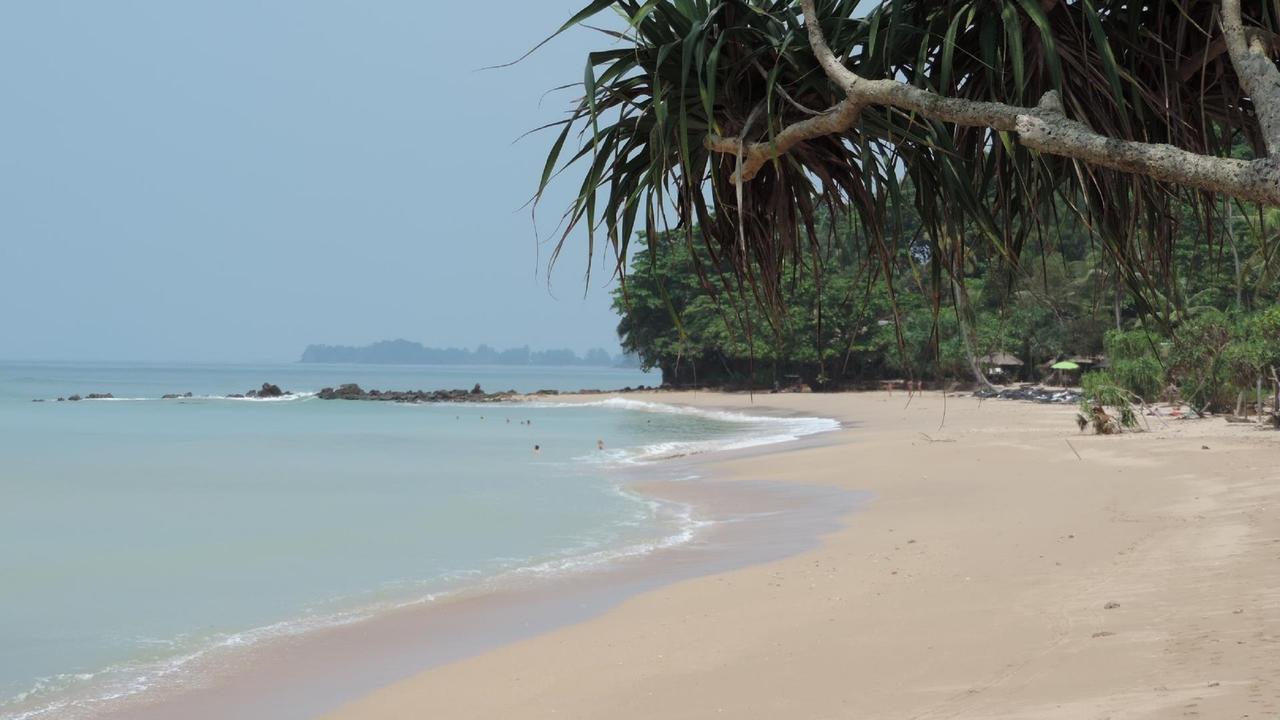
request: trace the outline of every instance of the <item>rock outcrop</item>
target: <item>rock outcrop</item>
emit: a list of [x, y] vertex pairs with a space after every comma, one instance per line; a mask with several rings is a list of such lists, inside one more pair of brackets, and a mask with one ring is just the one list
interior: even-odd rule
[[368, 394], [357, 384], [344, 384], [339, 386], [336, 390], [332, 388], [324, 388], [318, 393], [318, 397], [325, 400], [340, 399], [363, 399]]
[[509, 400], [518, 394], [513, 390], [495, 393], [485, 393], [477, 383], [470, 391], [462, 389], [425, 391], [421, 390], [406, 391], [382, 390], [372, 389], [367, 391], [354, 384], [345, 384], [335, 388], [324, 388], [317, 394], [318, 398], [325, 400], [356, 400], [409, 403], [482, 402], [495, 402]]
[[252, 390], [246, 393], [246, 397], [271, 398], [278, 398], [292, 393], [282, 391], [279, 386], [269, 383], [263, 383], [260, 389], [256, 391]]
[[278, 398], [292, 395], [291, 392], [282, 390], [279, 386], [269, 383], [264, 383], [258, 390], [250, 390], [242, 394], [236, 394], [228, 395], [227, 398], [232, 399], [243, 399], [248, 398], [267, 399]]

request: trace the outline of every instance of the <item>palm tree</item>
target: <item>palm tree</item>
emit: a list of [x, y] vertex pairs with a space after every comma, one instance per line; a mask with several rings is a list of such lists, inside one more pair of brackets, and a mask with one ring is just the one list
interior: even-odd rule
[[[566, 166], [581, 165], [583, 180], [565, 218], [563, 241], [575, 227], [587, 228], [591, 255], [599, 233], [608, 241], [622, 273], [633, 232], [644, 231], [655, 252], [659, 236], [703, 244], [733, 276], [719, 279], [722, 288], [774, 308], [785, 302], [780, 273], [786, 262], [820, 262], [824, 230], [814, 220], [817, 208], [853, 218], [891, 284], [895, 259], [909, 246], [929, 265], [935, 309], [976, 252], [1019, 265], [1027, 239], [1044, 235], [1061, 213], [1072, 213], [1088, 226], [1140, 307], [1171, 273], [1173, 239], [1188, 213], [1213, 244], [1221, 193], [1261, 205], [1280, 206], [1280, 168], [1268, 153], [1280, 151], [1280, 97], [1271, 97], [1280, 75], [1270, 57], [1280, 46], [1276, 10], [1261, 2], [1244, 18], [1237, 0], [1173, 0], [1141, 4], [1116, 0], [881, 0], [861, 10], [855, 0], [595, 0], [567, 22], [562, 30], [612, 8], [626, 21], [620, 29], [606, 30], [614, 46], [588, 55], [581, 98], [557, 127], [537, 194]], [[918, 237], [895, 232], [906, 204], [914, 205], [924, 222]], [[1234, 145], [1251, 147], [1255, 162], [1229, 158]]]

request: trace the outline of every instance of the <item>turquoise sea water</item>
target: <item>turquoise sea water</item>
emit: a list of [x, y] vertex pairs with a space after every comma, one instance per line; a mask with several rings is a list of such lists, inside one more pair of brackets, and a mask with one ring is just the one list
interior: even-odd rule
[[[655, 383], [654, 377], [627, 370], [320, 366], [150, 366], [0, 363], [0, 719], [89, 716], [106, 701], [181, 680], [189, 661], [212, 652], [349, 620], [512, 573], [552, 574], [685, 540], [697, 529], [687, 510], [638, 497], [621, 486], [619, 468], [668, 455], [777, 441], [831, 428], [827, 421], [778, 419], [689, 411], [619, 398], [581, 407], [550, 401], [535, 404], [419, 405], [317, 400], [304, 394], [347, 381], [382, 389], [468, 388], [478, 382], [488, 390], [609, 388]], [[301, 394], [291, 399], [254, 401], [212, 397], [252, 389], [266, 380]], [[110, 392], [117, 400], [31, 403], [31, 399]], [[160, 400], [162, 394], [191, 391], [197, 398]]]

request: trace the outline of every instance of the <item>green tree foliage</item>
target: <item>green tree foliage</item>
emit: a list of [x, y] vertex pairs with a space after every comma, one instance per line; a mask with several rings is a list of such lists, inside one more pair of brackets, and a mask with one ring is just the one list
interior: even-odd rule
[[1123, 389], [1147, 401], [1155, 401], [1164, 389], [1165, 369], [1162, 360], [1162, 345], [1164, 338], [1145, 330], [1133, 330], [1129, 331], [1111, 330], [1105, 336], [1104, 345], [1109, 365], [1108, 369], [1099, 373], [1098, 384], [1109, 384]]
[[[587, 55], [580, 99], [575, 100], [550, 147], [537, 195], [567, 166], [578, 168], [581, 184], [565, 215], [564, 238], [576, 227], [588, 230], [588, 253], [597, 252], [602, 235], [624, 266], [637, 228], [649, 239], [702, 244], [727, 262], [714, 264], [770, 305], [786, 299], [785, 266], [821, 259], [821, 230], [814, 220], [820, 207], [861, 227], [860, 240], [890, 280], [921, 287], [937, 302], [975, 259], [1001, 257], [1010, 265], [1031, 265], [1046, 228], [1063, 227], [1065, 214], [1090, 227], [1091, 244], [1108, 263], [1104, 274], [1150, 317], [1174, 323], [1194, 304], [1213, 305], [1217, 298], [1197, 298], [1198, 278], [1179, 279], [1175, 243], [1184, 236], [1197, 267], [1217, 272], [1224, 247], [1231, 249], [1233, 298], [1274, 277], [1274, 223], [1200, 192], [1027, 149], [1008, 132], [927, 120], [912, 113], [879, 106], [865, 108], [848, 130], [807, 139], [763, 167], [751, 182], [736, 183], [737, 158], [707, 148], [712, 135], [769, 144], [787, 127], [833, 107], [846, 95], [818, 66], [797, 1], [791, 0], [592, 0], [564, 26], [593, 22], [608, 9], [619, 17], [601, 50]], [[1049, 90], [1057, 93], [1068, 116], [1111, 138], [1172, 145], [1205, 155], [1257, 157], [1264, 151], [1258, 122], [1222, 46], [1219, 3], [1207, 0], [1161, 2], [997, 0], [817, 0], [817, 17], [834, 54], [861, 77], [901, 80], [939, 95], [1033, 107]], [[919, 250], [933, 265], [914, 279], [898, 274], [900, 253]], [[1274, 10], [1247, 8], [1251, 27], [1274, 34]], [[916, 211], [921, 232], [905, 232], [899, 216]], [[1259, 252], [1243, 247], [1255, 223]]]
[[1085, 374], [1086, 403], [1116, 407], [1134, 400], [1154, 401], [1163, 397], [1185, 401], [1195, 412], [1224, 412], [1243, 405], [1243, 400], [1260, 386], [1269, 385], [1280, 392], [1280, 306], [1273, 306], [1253, 314], [1231, 313], [1215, 307], [1205, 309], [1183, 322], [1168, 336], [1144, 329], [1107, 332], [1105, 343], [1110, 367], [1103, 371]]
[[[637, 355], [644, 366], [662, 369], [666, 382], [774, 386], [798, 379], [816, 388], [889, 378], [936, 380], [970, 377], [969, 353], [979, 358], [997, 353], [1014, 355], [1023, 366], [1010, 368], [1009, 380], [1039, 380], [1046, 364], [1064, 355], [1093, 355], [1101, 351], [1101, 334], [1111, 320], [1111, 287], [1106, 277], [1091, 268], [1098, 261], [1082, 243], [1074, 248], [1083, 257], [1070, 259], [1058, 250], [1043, 250], [1035, 267], [1012, 267], [997, 259], [973, 258], [967, 268], [963, 294], [933, 294], [929, 287], [930, 259], [909, 249], [897, 256], [895, 272], [906, 279], [891, 288], [881, 269], [850, 238], [857, 230], [845, 225], [828, 226], [824, 215], [818, 217], [826, 238], [821, 265], [797, 263], [784, 267], [779, 287], [785, 299], [780, 311], [742, 286], [720, 282], [716, 261], [706, 247], [661, 239], [662, 252], [653, 253], [644, 243], [631, 260], [625, 284], [615, 291], [614, 304], [621, 317], [619, 331], [624, 349]], [[961, 328], [969, 328], [971, 348], [966, 348]], [[957, 308], [955, 296], [967, 297], [967, 305]]]
[[849, 274], [820, 274], [803, 264], [787, 267], [781, 279], [790, 300], [782, 313], [770, 313], [768, 305], [743, 298], [730, 287], [714, 287], [694, 268], [715, 263], [704, 249], [675, 244], [658, 255], [642, 249], [634, 256], [627, 282], [614, 292], [614, 306], [622, 317], [618, 330], [624, 350], [639, 357], [644, 368], [660, 368], [667, 383], [726, 382], [769, 386], [797, 379], [820, 388], [829, 382], [832, 372], [842, 376], [848, 356], [873, 339], [866, 324], [873, 304], [886, 305], [882, 291], [872, 298], [858, 288]]

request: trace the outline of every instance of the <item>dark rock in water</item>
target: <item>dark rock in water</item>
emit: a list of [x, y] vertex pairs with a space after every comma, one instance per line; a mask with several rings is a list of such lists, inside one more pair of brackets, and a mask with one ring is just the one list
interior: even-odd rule
[[491, 402], [507, 400], [517, 395], [514, 390], [506, 392], [486, 393], [477, 385], [470, 391], [461, 389], [424, 391], [420, 390], [404, 391], [371, 389], [366, 391], [354, 384], [345, 384], [336, 388], [324, 388], [317, 393], [317, 398], [325, 400], [358, 400], [409, 403], [470, 402]]
[[193, 397], [192, 392], [187, 392], [182, 394], [165, 394], [161, 398], [167, 400], [172, 399], [189, 398]]
[[242, 399], [246, 398], [246, 395], [242, 394], [232, 394], [225, 396], [229, 399]]
[[246, 395], [247, 397], [268, 398], [277, 398], [290, 393], [283, 392], [280, 387], [276, 385], [264, 382], [260, 389], [255, 391], [249, 391]]
[[338, 399], [359, 399], [363, 398], [368, 394], [356, 384], [344, 384], [339, 386], [336, 390], [332, 388], [324, 388], [318, 392], [318, 398], [327, 400]]
[[65, 400], [66, 399], [62, 397], [58, 397], [57, 400], [59, 402], [64, 402]]
[[36, 402], [39, 403], [46, 402], [44, 401], [46, 400], [37, 398], [38, 399], [33, 399], [32, 402]]
[[68, 401], [78, 401], [82, 400], [81, 396], [77, 395], [72, 395], [67, 398]]
[[110, 393], [100, 394], [94, 393], [86, 396], [86, 399], [93, 400], [110, 399], [114, 399], [114, 396]]

